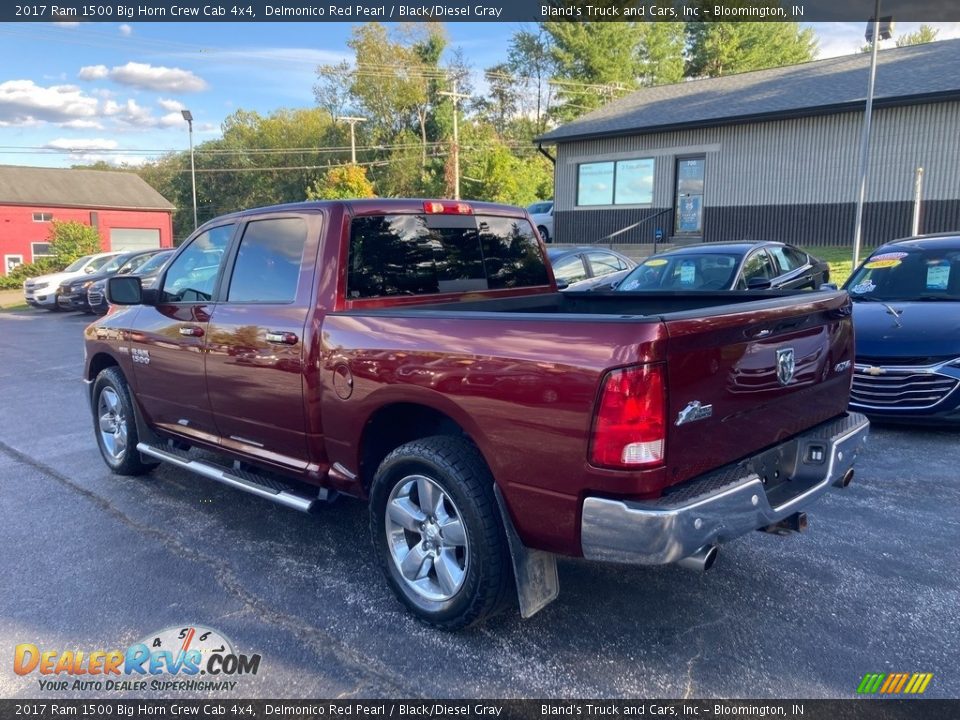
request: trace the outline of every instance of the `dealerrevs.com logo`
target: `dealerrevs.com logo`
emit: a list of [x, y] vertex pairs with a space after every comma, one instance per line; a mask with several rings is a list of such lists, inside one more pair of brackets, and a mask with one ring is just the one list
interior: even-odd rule
[[172, 627], [149, 635], [123, 650], [81, 649], [60, 650], [41, 648], [31, 643], [17, 644], [14, 654], [14, 672], [23, 677], [36, 675], [40, 691], [106, 691], [113, 692], [153, 690], [158, 691], [233, 691], [238, 683], [233, 677], [258, 674], [261, 658], [259, 654], [246, 655], [236, 653], [230, 640], [219, 631], [196, 625], [183, 627]]

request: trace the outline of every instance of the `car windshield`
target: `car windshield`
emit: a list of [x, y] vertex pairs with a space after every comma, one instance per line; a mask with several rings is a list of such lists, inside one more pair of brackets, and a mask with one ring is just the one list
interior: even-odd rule
[[128, 274], [136, 271], [144, 265], [153, 256], [149, 254], [140, 254], [128, 258], [119, 268], [118, 272], [121, 274]]
[[76, 272], [83, 268], [89, 260], [93, 257], [88, 255], [80, 258], [76, 260], [71, 264], [65, 268], [64, 272]]
[[529, 214], [543, 214], [549, 212], [552, 206], [553, 202], [541, 202], [539, 203], [535, 203], [527, 207]]
[[139, 268], [139, 273], [144, 275], [152, 273], [161, 269], [172, 254], [173, 253], [160, 253], [153, 256]]
[[130, 255], [119, 255], [112, 258], [100, 268], [101, 271], [107, 273], [115, 273], [126, 261], [130, 259]]
[[100, 269], [108, 262], [115, 259], [117, 256], [108, 255], [103, 257], [93, 259], [86, 268], [88, 272], [92, 272]]
[[615, 289], [619, 291], [721, 290], [730, 288], [741, 257], [735, 254], [713, 253], [704, 252], [654, 256], [647, 259], [624, 278]]
[[960, 250], [905, 248], [887, 249], [870, 256], [844, 286], [854, 301], [894, 301], [927, 300], [955, 301], [960, 300]]

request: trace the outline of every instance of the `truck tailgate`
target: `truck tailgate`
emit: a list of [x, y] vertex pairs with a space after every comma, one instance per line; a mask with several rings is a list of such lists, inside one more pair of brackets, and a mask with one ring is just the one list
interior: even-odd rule
[[851, 306], [845, 293], [813, 293], [800, 297], [793, 295], [788, 302], [770, 301], [730, 307], [731, 313], [704, 317], [694, 312], [666, 315], [668, 388], [667, 485], [672, 485], [750, 455], [846, 411], [853, 367]]

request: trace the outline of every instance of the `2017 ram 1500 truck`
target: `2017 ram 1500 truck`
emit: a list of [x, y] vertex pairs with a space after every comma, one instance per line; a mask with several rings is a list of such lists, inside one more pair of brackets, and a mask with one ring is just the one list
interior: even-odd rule
[[99, 450], [114, 473], [139, 475], [161, 460], [305, 512], [338, 492], [368, 500], [374, 548], [390, 586], [413, 613], [437, 626], [455, 628], [478, 621], [509, 599], [515, 581], [521, 612], [527, 617], [557, 596], [556, 554], [615, 562], [710, 567], [719, 544], [758, 528], [786, 532], [804, 526], [803, 510], [830, 486], [846, 484], [869, 426], [863, 416], [846, 413], [853, 361], [850, 301], [844, 292], [559, 294], [541, 244], [524, 210], [492, 204], [442, 201], [364, 200], [294, 204], [241, 212], [208, 222], [182, 245], [153, 289], [142, 288], [137, 277], [110, 278], [107, 291], [114, 311], [86, 329], [86, 371]]

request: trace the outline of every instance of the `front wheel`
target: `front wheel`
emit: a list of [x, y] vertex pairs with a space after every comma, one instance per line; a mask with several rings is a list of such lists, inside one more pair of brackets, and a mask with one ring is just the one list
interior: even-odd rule
[[477, 623], [503, 607], [510, 589], [511, 569], [507, 543], [493, 491], [493, 478], [477, 448], [465, 438], [437, 436], [407, 443], [390, 453], [379, 466], [371, 486], [370, 525], [376, 555], [394, 593], [416, 616], [434, 626], [445, 629], [458, 629]]
[[118, 367], [110, 367], [100, 373], [95, 382], [93, 392], [94, 425], [99, 448], [103, 459], [113, 472], [120, 475], [141, 475], [156, 467], [156, 463], [145, 463], [136, 448], [139, 441], [132, 401], [127, 383], [123, 374]]
[[541, 225], [537, 228], [539, 234], [540, 234], [545, 243], [550, 243], [551, 241], [550, 235], [545, 226]]

